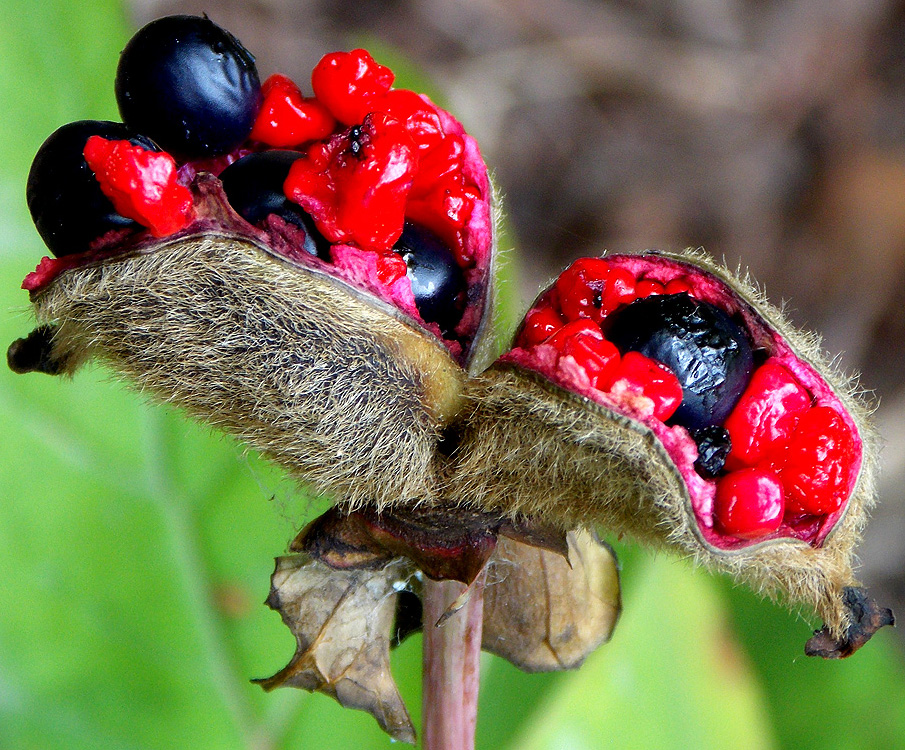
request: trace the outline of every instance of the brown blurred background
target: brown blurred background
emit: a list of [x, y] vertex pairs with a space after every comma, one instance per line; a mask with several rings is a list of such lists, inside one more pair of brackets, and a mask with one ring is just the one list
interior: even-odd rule
[[185, 2], [134, 0], [132, 21], [137, 25], [170, 12], [202, 12], [236, 33], [257, 56], [260, 73], [285, 72], [305, 87], [310, 70], [324, 52], [375, 43], [396, 48], [424, 70], [445, 103], [478, 139], [496, 176], [518, 244], [523, 304], [526, 308], [538, 287], [576, 257], [611, 250], [704, 248], [715, 257], [749, 268], [775, 302], [785, 301], [793, 322], [822, 331], [828, 351], [839, 353], [845, 370], [861, 370], [863, 387], [880, 401], [877, 419], [884, 441], [882, 499], [862, 550], [864, 581], [905, 615], [905, 213], [905, 3], [882, 0], [518, 0], [319, 0], [212, 0]]

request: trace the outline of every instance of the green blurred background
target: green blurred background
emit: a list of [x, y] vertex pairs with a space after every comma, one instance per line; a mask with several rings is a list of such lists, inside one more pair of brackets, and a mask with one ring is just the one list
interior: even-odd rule
[[[264, 606], [273, 561], [301, 525], [325, 506], [289, 485], [279, 473], [231, 441], [188, 422], [168, 408], [149, 404], [101, 368], [91, 366], [70, 380], [0, 371], [0, 488], [0, 748], [310, 748], [366, 750], [390, 745], [369, 716], [341, 709], [328, 698], [285, 689], [267, 695], [248, 680], [272, 674], [290, 658], [295, 643], [276, 615]], [[889, 629], [846, 663], [822, 663], [803, 656], [802, 645], [818, 622], [784, 610], [678, 561], [613, 540], [623, 563], [625, 611], [612, 642], [595, 653], [578, 673], [526, 676], [497, 658], [484, 655], [477, 747], [581, 750], [585, 748], [888, 748], [905, 746], [905, 671], [901, 643]], [[31, 330], [26, 295], [18, 285], [44, 253], [25, 208], [24, 185], [31, 157], [54, 128], [78, 118], [117, 119], [112, 85], [118, 54], [137, 22], [157, 13], [152, 2], [128, 11], [112, 0], [0, 0], [0, 130], [0, 341], [4, 346]], [[256, 3], [249, 36], [237, 25], [238, 5], [208, 4], [207, 9], [258, 54], [264, 76], [287, 50], [261, 53], [266, 25], [295, 10], [292, 3]], [[420, 697], [420, 639], [414, 636], [394, 653], [394, 672], [417, 723]], [[375, 23], [370, 40], [395, 58], [442, 54], [428, 47], [409, 50]], [[547, 272], [533, 234], [521, 270], [526, 290]], [[352, 12], [336, 3], [323, 3], [325, 37], [343, 45], [334, 23]], [[362, 4], [351, 28], [361, 39], [370, 2]], [[513, 3], [513, 8], [488, 5], [494, 13], [530, 12], [531, 3]], [[530, 234], [531, 225], [516, 212], [515, 230]], [[504, 191], [531, 192], [503, 180]], [[498, 144], [487, 151], [504, 157], [509, 152]], [[641, 4], [616, 3], [621, 13]], [[597, 241], [589, 228], [582, 242]], [[469, 126], [481, 114], [468, 111]]]

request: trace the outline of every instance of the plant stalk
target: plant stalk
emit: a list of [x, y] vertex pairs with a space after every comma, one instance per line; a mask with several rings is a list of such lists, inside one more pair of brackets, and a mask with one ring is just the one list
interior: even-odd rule
[[465, 585], [455, 581], [436, 581], [425, 579], [423, 598], [423, 666], [422, 745], [425, 750], [474, 750], [482, 632], [484, 573], [469, 588], [467, 601], [456, 612], [447, 614], [451, 606], [461, 604], [460, 598], [467, 590]]

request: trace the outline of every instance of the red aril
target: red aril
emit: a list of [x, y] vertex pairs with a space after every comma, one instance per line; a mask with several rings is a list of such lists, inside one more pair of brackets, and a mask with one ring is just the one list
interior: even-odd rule
[[167, 236], [186, 227], [194, 216], [192, 195], [188, 188], [178, 183], [174, 158], [167, 153], [150, 151], [132, 144], [127, 140], [112, 141], [96, 135], [88, 138], [82, 154], [99, 183], [102, 191], [110, 200], [118, 212], [148, 228], [157, 237]]
[[755, 465], [769, 453], [786, 444], [802, 416], [811, 406], [811, 397], [789, 370], [772, 358], [755, 371], [747, 388], [724, 424], [729, 433], [732, 447], [727, 460], [728, 468], [738, 468]]
[[683, 391], [678, 379], [669, 368], [637, 352], [629, 351], [624, 354], [615, 370], [612, 382], [603, 386], [617, 398], [637, 396], [644, 396], [653, 402], [653, 417], [661, 421], [665, 421], [670, 418], [679, 406], [683, 397]]
[[361, 124], [366, 115], [373, 111], [372, 100], [388, 91], [395, 77], [390, 69], [377, 63], [366, 50], [356, 49], [349, 52], [337, 52], [324, 56], [315, 67], [312, 73], [312, 85], [316, 98], [341, 122], [347, 125]]
[[286, 148], [325, 138], [332, 133], [337, 122], [323, 104], [316, 99], [303, 97], [299, 89], [288, 77], [275, 73], [262, 84], [263, 102], [249, 137], [254, 140], [276, 148]]
[[532, 346], [543, 342], [564, 326], [565, 322], [559, 314], [550, 306], [545, 306], [532, 309], [527, 315], [519, 339], [522, 346]]
[[850, 475], [855, 456], [854, 437], [849, 427], [837, 411], [827, 406], [818, 406], [809, 410], [801, 419], [790, 440], [781, 474], [787, 495], [787, 504], [789, 513], [819, 515], [835, 512], [842, 506], [850, 489]]

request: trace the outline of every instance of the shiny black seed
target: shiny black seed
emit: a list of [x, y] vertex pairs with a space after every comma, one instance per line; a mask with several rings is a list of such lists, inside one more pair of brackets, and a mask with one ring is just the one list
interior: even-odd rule
[[273, 150], [247, 155], [228, 166], [219, 176], [229, 203], [235, 211], [251, 224], [261, 226], [269, 215], [274, 214], [305, 232], [303, 248], [308, 253], [329, 261], [330, 242], [317, 230], [311, 217], [299, 205], [287, 198], [283, 190], [283, 185], [293, 162], [302, 156], [299, 152]]
[[676, 374], [683, 389], [683, 402], [669, 422], [693, 429], [722, 424], [744, 391], [753, 371], [753, 360], [751, 343], [745, 330], [724, 312], [715, 306], [683, 294], [661, 295], [637, 300], [610, 317], [606, 335], [621, 351], [637, 351], [667, 366]]
[[731, 448], [731, 443], [729, 433], [725, 428], [717, 426], [711, 426], [691, 431], [691, 436], [698, 448], [698, 457], [694, 465], [701, 475], [708, 478], [714, 477], [721, 472]]
[[121, 54], [115, 81], [116, 98], [123, 121], [132, 128], [151, 137], [167, 151], [182, 158], [198, 158], [226, 154], [246, 140], [253, 126], [261, 101], [260, 83], [253, 56], [228, 32], [206, 18], [182, 15], [161, 18], [146, 25], [133, 36]]
[[119, 229], [140, 228], [137, 223], [119, 214], [101, 190], [100, 185], [84, 159], [83, 151], [89, 136], [98, 135], [109, 140], [127, 140], [148, 150], [159, 151], [153, 142], [118, 123], [105, 121], [83, 120], [64, 125], [49, 136], [38, 150], [31, 167], [26, 185], [26, 199], [35, 226], [48, 248], [58, 257], [88, 251], [90, 243], [109, 231]]
[[452, 252], [438, 237], [422, 227], [406, 221], [401, 237], [394, 246], [394, 250], [405, 260], [417, 309], [424, 320], [438, 324], [445, 336], [452, 331], [461, 318], [464, 304], [465, 278]]

